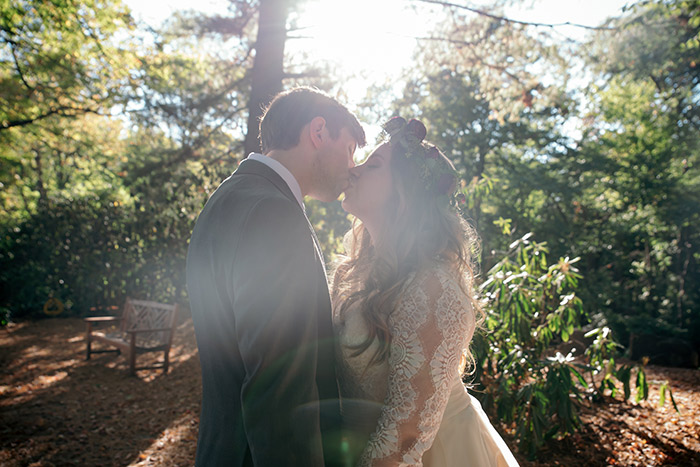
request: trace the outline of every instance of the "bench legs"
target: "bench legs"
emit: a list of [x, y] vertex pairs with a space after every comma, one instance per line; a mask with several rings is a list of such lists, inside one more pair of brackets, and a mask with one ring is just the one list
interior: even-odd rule
[[86, 330], [86, 340], [87, 344], [86, 353], [86, 360], [89, 360], [91, 356], [91, 323], [87, 321], [86, 325], [87, 329]]
[[106, 349], [100, 350], [92, 350], [92, 346], [93, 338], [91, 332], [91, 323], [87, 321], [86, 340], [86, 360], [90, 360], [92, 354], [97, 353], [121, 353], [121, 350], [117, 348], [118, 349], [110, 350]]
[[169, 348], [164, 351], [164, 374], [167, 374], [169, 366]]
[[[127, 356], [130, 376], [136, 376], [136, 357], [137, 353], [136, 348], [136, 333], [130, 333], [129, 338], [129, 347]], [[87, 322], [86, 349], [86, 360], [90, 360], [92, 353], [104, 353], [111, 352], [122, 353], [122, 350], [118, 348], [113, 350], [92, 350], [92, 343], [93, 341], [91, 333], [91, 324]], [[168, 372], [169, 366], [169, 359], [170, 347], [164, 350], [164, 357], [163, 366], [164, 374]], [[128, 349], [124, 349], [125, 354]]]
[[136, 334], [132, 333], [130, 335], [130, 349], [128, 358], [129, 360], [129, 372], [130, 376], [135, 376], [136, 374], [135, 370], [136, 366]]

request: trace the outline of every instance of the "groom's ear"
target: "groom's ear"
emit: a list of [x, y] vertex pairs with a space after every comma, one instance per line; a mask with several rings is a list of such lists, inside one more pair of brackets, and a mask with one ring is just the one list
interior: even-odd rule
[[310, 123], [308, 128], [310, 140], [315, 148], [318, 148], [324, 143], [328, 136], [326, 129], [326, 122], [324, 118], [319, 116], [312, 119]]

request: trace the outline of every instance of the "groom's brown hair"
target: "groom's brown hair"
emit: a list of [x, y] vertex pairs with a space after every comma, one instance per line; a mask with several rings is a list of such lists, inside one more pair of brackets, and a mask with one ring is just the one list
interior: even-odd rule
[[366, 142], [364, 130], [355, 116], [344, 106], [336, 100], [318, 89], [307, 87], [298, 87], [276, 95], [264, 111], [260, 121], [260, 138], [263, 154], [276, 149], [283, 150], [290, 149], [299, 144], [301, 131], [303, 127], [316, 117], [323, 117], [332, 139], [337, 139], [342, 128], [347, 128], [359, 147], [365, 146]]

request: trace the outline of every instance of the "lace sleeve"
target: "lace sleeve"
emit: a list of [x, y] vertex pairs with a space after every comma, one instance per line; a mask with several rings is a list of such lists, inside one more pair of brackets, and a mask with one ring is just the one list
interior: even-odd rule
[[421, 466], [423, 453], [430, 448], [439, 428], [452, 386], [459, 375], [460, 361], [474, 330], [474, 318], [471, 306], [458, 284], [447, 272], [438, 270], [415, 281], [409, 287], [389, 321], [392, 342], [389, 359], [389, 378], [387, 394], [377, 427], [361, 457], [359, 466]]

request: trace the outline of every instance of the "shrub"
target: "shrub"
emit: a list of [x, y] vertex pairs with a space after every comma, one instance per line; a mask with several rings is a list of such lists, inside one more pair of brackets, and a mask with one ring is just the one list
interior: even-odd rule
[[[578, 259], [563, 258], [554, 264], [548, 265], [546, 244], [531, 241], [531, 233], [510, 244], [509, 252], [488, 273], [486, 280], [480, 287], [485, 318], [482, 330], [476, 334], [474, 341], [475, 366], [474, 387], [485, 409], [506, 423], [515, 425], [520, 449], [532, 456], [546, 440], [571, 434], [582, 425], [578, 413], [580, 404], [587, 400], [600, 400], [607, 390], [614, 398], [617, 393], [616, 383], [622, 383], [625, 399], [631, 396], [630, 382], [633, 371], [637, 373], [635, 398], [639, 400], [648, 398], [648, 385], [643, 367], [624, 366], [616, 368], [617, 345], [607, 327], [595, 328], [585, 335], [594, 342], [586, 349], [579, 349], [579, 356], [574, 357], [575, 348], [563, 355], [556, 347], [569, 341], [574, 332], [589, 323], [589, 318], [575, 292], [581, 276], [575, 265]], [[661, 389], [664, 395], [668, 389], [667, 385]]]

